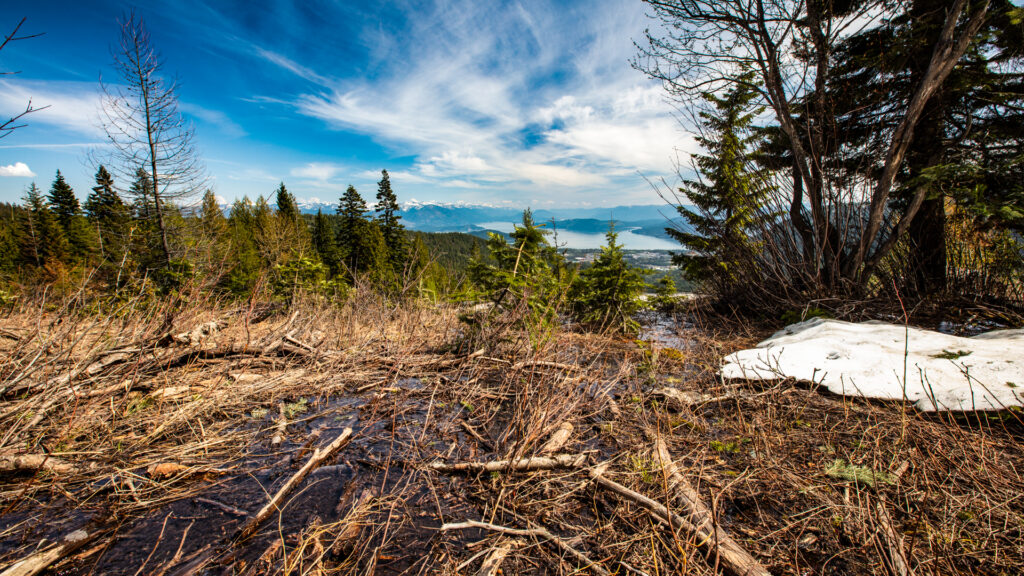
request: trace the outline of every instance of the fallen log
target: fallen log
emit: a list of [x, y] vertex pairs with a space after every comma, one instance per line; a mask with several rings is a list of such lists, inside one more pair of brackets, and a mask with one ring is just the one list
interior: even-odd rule
[[[722, 530], [716, 526], [710, 512], [695, 497], [695, 490], [681, 499], [690, 509], [685, 517], [671, 511], [664, 505], [605, 477], [602, 467], [588, 470], [589, 475], [598, 485], [630, 500], [646, 508], [656, 517], [669, 523], [673, 528], [690, 534], [696, 537], [698, 546], [703, 547], [712, 558], [718, 558], [718, 563], [726, 573], [735, 576], [770, 576], [769, 572], [755, 559]], [[666, 468], [670, 461], [662, 443], [658, 454]], [[686, 480], [677, 472], [678, 479]]]
[[36, 552], [23, 559], [16, 562], [5, 569], [0, 576], [34, 576], [42, 572], [52, 565], [80, 548], [97, 536], [98, 531], [90, 532], [81, 529], [72, 532], [64, 537], [59, 544], [42, 551]]
[[561, 363], [550, 361], [533, 360], [531, 361], [522, 361], [515, 363], [512, 367], [513, 370], [522, 370], [526, 368], [549, 368], [566, 371], [577, 371], [583, 369], [578, 366]]
[[540, 448], [540, 455], [548, 455], [560, 451], [568, 441], [574, 429], [573, 423], [568, 422], [563, 422], [550, 437], [546, 443]]
[[518, 529], [472, 520], [468, 520], [460, 523], [446, 523], [439, 529], [443, 531], [461, 529], [481, 529], [494, 531], [512, 535], [540, 537], [554, 544], [563, 551], [577, 559], [584, 567], [601, 576], [610, 576], [610, 572], [559, 537], [542, 527], [527, 529]]
[[264, 507], [238, 530], [234, 540], [242, 540], [252, 535], [256, 530], [261, 522], [267, 519], [280, 505], [290, 492], [294, 490], [309, 473], [338, 451], [352, 435], [352, 428], [345, 428], [330, 444], [322, 449], [315, 450], [308, 461], [281, 487]]
[[494, 576], [499, 573], [501, 564], [510, 552], [512, 548], [512, 542], [505, 542], [491, 549], [485, 558], [476, 576]]
[[277, 447], [283, 442], [288, 423], [284, 403], [279, 403], [279, 417], [276, 424], [276, 431], [270, 442], [271, 446]]
[[891, 571], [894, 576], [915, 576], [904, 547], [905, 538], [893, 528], [891, 519], [884, 504], [880, 502], [875, 505], [882, 531], [875, 536], [881, 540], [882, 547], [886, 549], [891, 563]]
[[541, 456], [531, 457], [515, 460], [501, 460], [486, 462], [465, 462], [453, 464], [449, 464], [439, 461], [429, 464], [429, 468], [435, 471], [443, 473], [501, 472], [508, 471], [520, 471], [543, 470], [580, 467], [586, 462], [586, 454], [561, 454], [553, 456]]
[[202, 497], [198, 497], [194, 499], [198, 503], [202, 503], [219, 509], [227, 513], [245, 518], [251, 517], [250, 513], [246, 511], [219, 501]]
[[0, 455], [0, 472], [35, 471], [42, 470], [57, 474], [70, 474], [81, 472], [85, 468], [45, 454], [24, 454], [22, 455]]

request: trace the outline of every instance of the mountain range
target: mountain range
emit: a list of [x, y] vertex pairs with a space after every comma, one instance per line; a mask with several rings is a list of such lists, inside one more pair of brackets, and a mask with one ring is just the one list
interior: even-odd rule
[[[682, 229], [689, 229], [674, 207], [667, 204], [606, 207], [583, 207], [533, 210], [534, 221], [540, 223], [552, 221], [558, 229], [587, 234], [602, 234], [607, 231], [609, 221], [613, 220], [619, 230], [632, 229], [634, 233], [663, 238], [669, 237], [664, 229], [670, 226]], [[482, 204], [423, 202], [411, 200], [402, 204], [401, 214], [404, 225], [409, 229], [427, 232], [455, 232], [478, 233], [491, 228], [485, 224], [498, 222], [507, 223], [519, 223], [524, 209]], [[298, 201], [300, 212], [314, 214], [319, 210], [325, 213], [335, 213], [336, 204], [322, 202], [315, 198]]]

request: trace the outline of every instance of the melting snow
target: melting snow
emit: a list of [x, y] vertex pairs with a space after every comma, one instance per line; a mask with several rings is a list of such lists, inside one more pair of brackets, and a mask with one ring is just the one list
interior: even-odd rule
[[872, 322], [854, 323], [816, 318], [789, 326], [753, 348], [735, 353], [725, 358], [722, 373], [724, 378], [771, 380], [789, 378], [822, 384], [834, 393], [880, 399], [911, 400], [921, 411], [952, 411], [997, 410], [1024, 405], [1024, 329], [994, 331], [967, 338], [904, 326]]

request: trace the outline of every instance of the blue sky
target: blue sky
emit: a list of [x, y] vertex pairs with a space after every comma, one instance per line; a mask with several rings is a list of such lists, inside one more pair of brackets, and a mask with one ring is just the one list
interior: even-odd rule
[[[633, 43], [651, 23], [640, 0], [593, 0], [585, 2], [466, 0], [410, 2], [275, 1], [271, 2], [179, 0], [134, 5], [144, 19], [169, 75], [178, 74], [180, 107], [194, 123], [197, 143], [215, 192], [226, 199], [271, 193], [282, 180], [299, 198], [335, 201], [349, 183], [371, 198], [382, 167], [389, 170], [398, 199], [561, 207], [660, 203], [646, 180], [672, 176], [678, 151], [692, 149], [694, 140], [680, 129], [659, 85], [629, 67]], [[133, 5], [109, 1], [50, 2], [5, 0], [4, 34], [25, 15], [24, 33], [45, 32], [44, 36], [11, 44], [0, 53], [0, 70], [21, 70], [19, 75], [0, 77], [0, 114], [6, 118], [23, 109], [28, 99], [47, 108], [26, 118], [29, 125], [0, 140], [0, 201], [19, 201], [30, 181], [47, 190], [59, 167], [82, 199], [88, 193], [96, 167], [88, 160], [90, 149], [103, 151], [104, 135], [98, 124], [99, 78], [113, 79], [111, 50], [118, 38], [118, 21]]]

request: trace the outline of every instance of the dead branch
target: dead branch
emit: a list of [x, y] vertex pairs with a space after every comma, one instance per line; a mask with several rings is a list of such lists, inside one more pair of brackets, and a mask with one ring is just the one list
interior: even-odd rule
[[540, 449], [540, 454], [545, 455], [550, 455], [562, 449], [568, 441], [572, 434], [574, 427], [572, 423], [568, 422], [563, 422]]
[[448, 464], [439, 461], [428, 464], [432, 470], [442, 473], [498, 472], [517, 471], [547, 470], [561, 468], [573, 468], [582, 466], [586, 461], [586, 454], [562, 454], [550, 457], [541, 456], [525, 458], [517, 460], [499, 460], [488, 462], [465, 462], [453, 464]]
[[260, 523], [268, 518], [290, 492], [315, 468], [335, 453], [342, 447], [352, 434], [352, 428], [345, 428], [339, 436], [323, 449], [317, 449], [310, 458], [277, 492], [259, 512], [239, 529], [235, 540], [242, 540], [252, 535]]
[[512, 367], [513, 370], [522, 370], [528, 368], [549, 368], [566, 371], [577, 371], [581, 369], [581, 367], [572, 365], [549, 361], [532, 360], [534, 361], [523, 361], [515, 363]]
[[476, 576], [494, 576], [499, 572], [501, 564], [512, 549], [512, 543], [507, 541], [490, 549], [479, 570]]
[[90, 532], [80, 529], [66, 535], [58, 545], [33, 554], [11, 565], [0, 574], [0, 576], [33, 576], [42, 572], [55, 563], [91, 541], [97, 535], [99, 531]]
[[45, 454], [25, 454], [21, 455], [0, 455], [0, 472], [35, 471], [42, 470], [57, 474], [72, 474], [82, 472], [85, 468]]
[[563, 539], [541, 527], [532, 529], [518, 529], [472, 520], [468, 520], [460, 523], [446, 523], [439, 529], [443, 531], [461, 529], [481, 529], [499, 532], [512, 535], [539, 537], [551, 542], [575, 558], [586, 568], [602, 576], [610, 576], [610, 573], [581, 552], [570, 545]]
[[279, 403], [279, 417], [276, 426], [276, 431], [270, 442], [272, 446], [279, 446], [283, 441], [287, 426], [288, 423], [284, 403]]
[[904, 546], [904, 537], [893, 528], [891, 519], [883, 503], [879, 502], [875, 505], [882, 530], [878, 533], [883, 546], [888, 552], [892, 565], [894, 576], [912, 576], [916, 575], [911, 567]]
[[[607, 478], [603, 474], [603, 467], [588, 470], [589, 475], [597, 484], [622, 496], [648, 509], [655, 517], [667, 521], [673, 528], [694, 535], [699, 539], [698, 546], [707, 549], [711, 556], [717, 555], [725, 572], [734, 576], [770, 576], [769, 572], [755, 559], [747, 553], [721, 530], [713, 526], [713, 519], [705, 507], [693, 507], [689, 516], [700, 524], [694, 525], [690, 520], [672, 512], [664, 505]], [[692, 513], [702, 509], [706, 516], [699, 516]], [[709, 528], [714, 531], [709, 534]]]
[[196, 502], [206, 504], [212, 506], [230, 514], [246, 518], [252, 517], [250, 513], [246, 511], [219, 501], [202, 497], [198, 497], [194, 499]]

